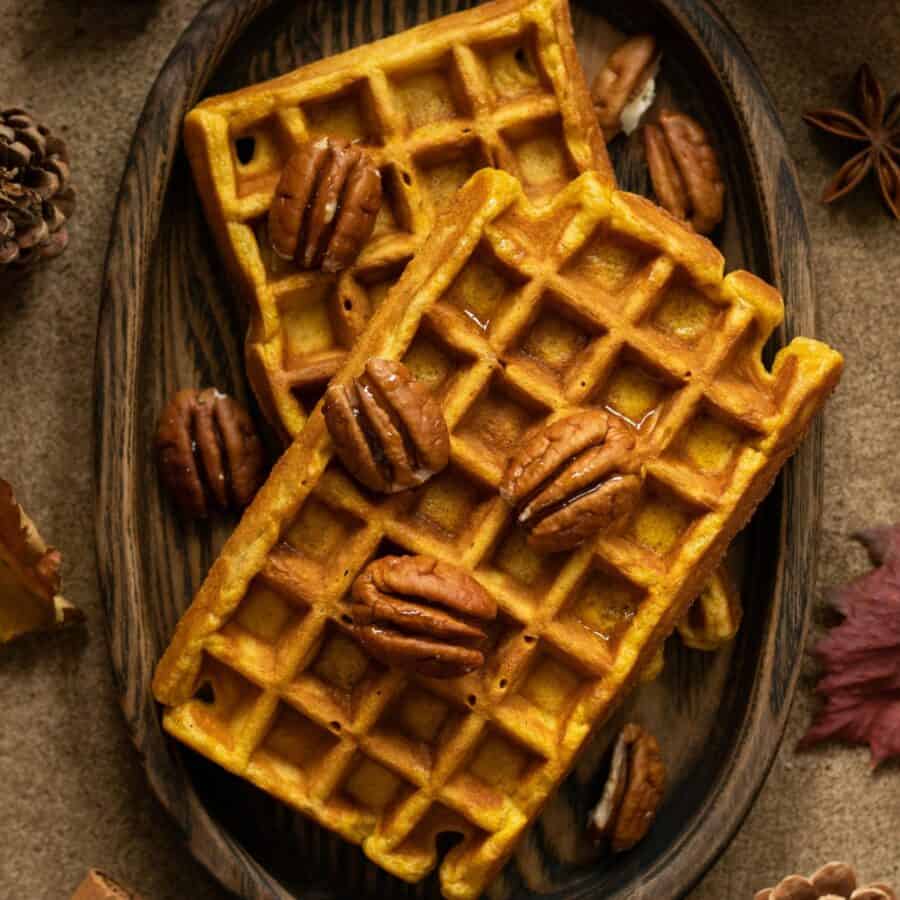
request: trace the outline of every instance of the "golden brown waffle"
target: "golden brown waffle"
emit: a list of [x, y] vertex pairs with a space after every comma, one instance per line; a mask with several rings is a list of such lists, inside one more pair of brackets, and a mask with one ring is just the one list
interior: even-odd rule
[[743, 614], [741, 596], [733, 584], [724, 563], [712, 575], [684, 617], [677, 625], [678, 632], [685, 646], [713, 653], [735, 639]]
[[[652, 659], [768, 488], [840, 375], [842, 357], [819, 342], [798, 338], [779, 353], [770, 374], [759, 353], [784, 313], [778, 292], [748, 273], [723, 274], [723, 259], [713, 246], [643, 199], [613, 190], [592, 172], [579, 177], [549, 207], [531, 207], [514, 177], [484, 169], [467, 183], [368, 327], [336, 379], [345, 384], [372, 356], [401, 359], [439, 396], [451, 434], [451, 465], [419, 489], [388, 497], [368, 494], [337, 461], [319, 407], [272, 472], [178, 627], [153, 681], [170, 734], [361, 846], [372, 860], [405, 880], [419, 880], [436, 864], [435, 837], [449, 831], [464, 836], [440, 864], [441, 887], [448, 898], [474, 898], [485, 888], [570, 767], [579, 749]], [[603, 535], [571, 552], [541, 555], [531, 550], [496, 490], [508, 455], [531, 426], [591, 404], [604, 406], [638, 426], [638, 450], [646, 455], [646, 481], [633, 517], [621, 534]], [[466, 568], [494, 595], [500, 609], [484, 668], [459, 680], [435, 681], [383, 667], [367, 657], [345, 628], [347, 589], [371, 557], [400, 552], [427, 554]]]
[[[498, 0], [323, 60], [283, 77], [201, 103], [185, 120], [185, 144], [207, 217], [232, 276], [250, 306], [251, 320], [245, 349], [248, 374], [266, 417], [286, 435], [296, 437], [331, 376], [339, 369], [358, 334], [431, 228], [437, 211], [476, 169], [491, 165], [511, 172], [521, 179], [530, 196], [552, 196], [581, 171], [596, 170], [612, 182], [612, 173], [574, 45], [567, 0]], [[298, 271], [271, 252], [264, 222], [286, 157], [303, 141], [322, 134], [360, 140], [369, 147], [382, 173], [385, 199], [373, 236], [355, 265], [339, 277]]]
[[[731, 582], [726, 563], [722, 563], [712, 574], [675, 628], [684, 644], [691, 649], [713, 652], [720, 650], [735, 638], [742, 618], [741, 596]], [[665, 666], [665, 648], [660, 646], [652, 660], [645, 666], [640, 675], [641, 684], [652, 682], [661, 675]]]

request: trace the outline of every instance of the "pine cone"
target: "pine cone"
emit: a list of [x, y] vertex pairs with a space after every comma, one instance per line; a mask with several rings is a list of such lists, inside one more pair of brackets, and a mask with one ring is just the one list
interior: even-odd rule
[[851, 866], [837, 861], [825, 865], [808, 878], [797, 875], [791, 875], [784, 879], [775, 887], [758, 892], [753, 900], [897, 900], [895, 893], [890, 887], [882, 883], [859, 887], [856, 874]]
[[74, 193], [69, 184], [70, 172], [66, 145], [22, 108], [0, 109], [0, 276], [23, 270], [44, 259], [49, 259], [62, 253], [68, 242], [67, 221], [74, 208]]

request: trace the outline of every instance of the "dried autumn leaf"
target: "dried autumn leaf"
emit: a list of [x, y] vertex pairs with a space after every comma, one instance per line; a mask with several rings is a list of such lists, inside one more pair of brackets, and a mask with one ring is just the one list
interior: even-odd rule
[[817, 685], [817, 692], [825, 698], [825, 704], [812, 726], [799, 743], [798, 749], [804, 749], [831, 738], [870, 746], [873, 768], [890, 757], [900, 756], [900, 524], [869, 529], [853, 536], [866, 547], [875, 569], [830, 593], [827, 601], [845, 618], [813, 650], [826, 672]]
[[140, 896], [127, 889], [112, 879], [109, 875], [93, 868], [69, 900], [141, 900]]
[[11, 486], [0, 478], [0, 645], [28, 632], [65, 625], [83, 618], [80, 611], [60, 595], [60, 571], [61, 557], [59, 552], [47, 546], [33, 524], [16, 501]]

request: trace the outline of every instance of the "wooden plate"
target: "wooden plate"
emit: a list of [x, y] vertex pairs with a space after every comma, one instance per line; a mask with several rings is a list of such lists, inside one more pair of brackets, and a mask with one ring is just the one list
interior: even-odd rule
[[[200, 97], [277, 75], [300, 64], [467, 5], [473, 0], [289, 0], [215, 0], [202, 11], [175, 48], [152, 90], [137, 130], [120, 191], [107, 262], [96, 354], [96, 523], [100, 576], [105, 599], [111, 651], [125, 715], [156, 795], [171, 813], [194, 855], [227, 887], [246, 898], [437, 897], [436, 877], [412, 888], [376, 869], [361, 853], [256, 790], [165, 738], [149, 686], [155, 662], [233, 523], [183, 526], [160, 495], [150, 451], [155, 421], [165, 398], [177, 387], [216, 385], [251, 403], [242, 368], [243, 322], [207, 232], [180, 145], [181, 117]], [[734, 558], [747, 612], [733, 649], [707, 656], [669, 642], [664, 675], [629, 701], [624, 714], [644, 722], [661, 738], [672, 777], [666, 803], [649, 837], [633, 851], [611, 860], [596, 859], [582, 840], [586, 810], [598, 795], [603, 776], [603, 741], [588, 750], [501, 877], [492, 896], [678, 898], [698, 880], [733, 836], [763, 782], [783, 732], [806, 631], [819, 525], [822, 443], [817, 425], [741, 538]], [[773, 345], [814, 331], [815, 310], [809, 266], [809, 240], [794, 173], [773, 106], [742, 44], [714, 10], [698, 0], [575, 3], [574, 15], [579, 46], [590, 72], [608, 32], [601, 15], [626, 31], [650, 30], [664, 50], [663, 80], [678, 102], [706, 122], [720, 148], [728, 189], [727, 216], [718, 239], [731, 267], [744, 266], [781, 286], [787, 303], [787, 318]], [[635, 140], [620, 141], [613, 149], [621, 184], [634, 191], [648, 186]]]

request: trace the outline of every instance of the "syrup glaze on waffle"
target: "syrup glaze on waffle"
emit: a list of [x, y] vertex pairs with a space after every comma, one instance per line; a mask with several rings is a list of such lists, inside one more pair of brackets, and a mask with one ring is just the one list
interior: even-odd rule
[[[532, 207], [515, 178], [494, 169], [475, 174], [455, 199], [456, 216], [443, 217], [335, 376], [345, 383], [373, 356], [401, 359], [439, 395], [451, 434], [451, 466], [414, 492], [386, 497], [365, 493], [335, 459], [319, 407], [278, 464], [213, 567], [158, 668], [153, 689], [166, 708], [165, 727], [183, 742], [358, 844], [372, 860], [403, 879], [418, 881], [436, 864], [435, 839], [446, 831], [464, 836], [440, 863], [441, 886], [447, 898], [475, 898], [491, 880], [572, 764], [579, 749], [653, 659], [771, 483], [841, 374], [841, 355], [816, 341], [796, 338], [765, 371], [759, 352], [784, 312], [778, 292], [744, 271], [723, 277], [723, 259], [713, 247], [643, 199], [614, 190], [592, 172], [580, 176], [547, 207]], [[591, 405], [602, 405], [635, 424], [647, 459], [645, 487], [627, 528], [567, 552], [543, 556], [531, 551], [497, 489], [508, 453], [534, 424]], [[500, 609], [484, 668], [461, 679], [437, 682], [375, 664], [346, 631], [346, 595], [355, 576], [371, 558], [397, 552], [428, 554], [461, 565], [491, 591]]]
[[[515, 173], [531, 197], [552, 197], [578, 173], [595, 169], [612, 183], [613, 176], [574, 45], [567, 0], [497, 0], [312, 64], [286, 76], [203, 102], [185, 119], [185, 144], [206, 215], [230, 271], [251, 309], [246, 351], [248, 375], [265, 414], [288, 438], [296, 435], [368, 319], [431, 228], [436, 213], [476, 169], [489, 165]], [[382, 175], [385, 198], [373, 235], [356, 264], [338, 277], [298, 271], [271, 252], [264, 222], [284, 163], [296, 145], [323, 134], [361, 141], [373, 155]]]

